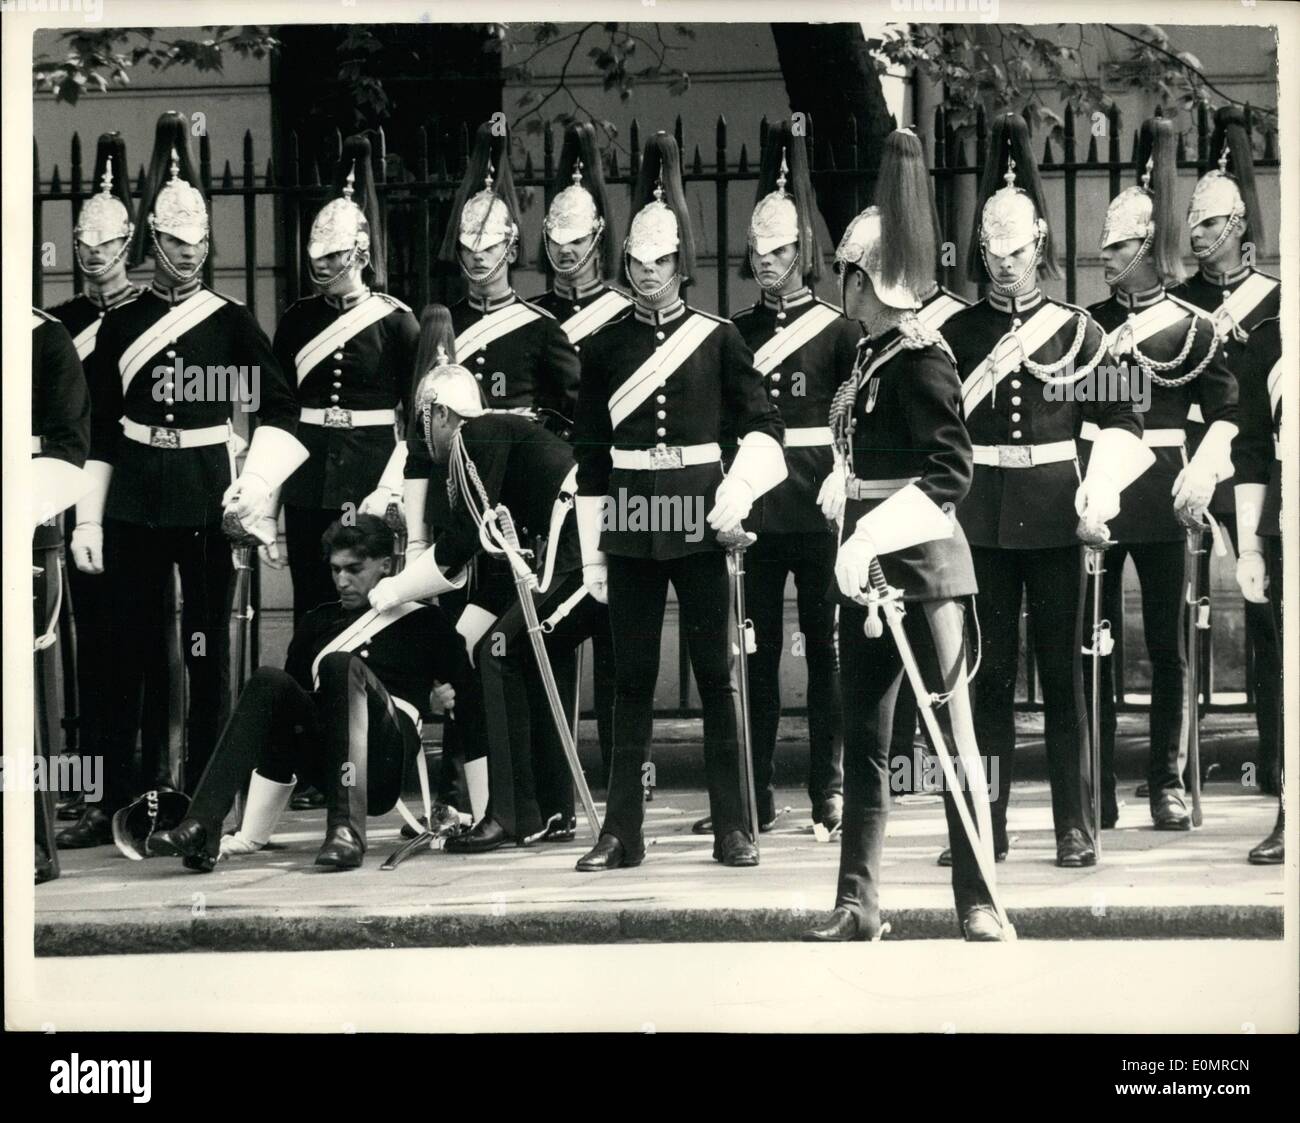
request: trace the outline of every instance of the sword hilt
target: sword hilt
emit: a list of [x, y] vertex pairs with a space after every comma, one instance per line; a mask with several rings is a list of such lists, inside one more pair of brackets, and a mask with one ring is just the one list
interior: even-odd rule
[[742, 551], [752, 546], [757, 541], [757, 535], [745, 530], [742, 526], [738, 526], [731, 531], [719, 531], [716, 536], [717, 543], [728, 551]]

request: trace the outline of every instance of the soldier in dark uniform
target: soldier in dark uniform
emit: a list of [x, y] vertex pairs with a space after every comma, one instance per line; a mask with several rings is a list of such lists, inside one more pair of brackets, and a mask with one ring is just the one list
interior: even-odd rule
[[861, 327], [815, 296], [811, 287], [820, 278], [822, 251], [814, 224], [813, 198], [803, 138], [784, 121], [769, 129], [748, 236], [748, 253], [741, 274], [755, 279], [761, 291], [760, 302], [732, 317], [763, 378], [765, 391], [783, 418], [788, 479], [757, 501], [745, 525], [759, 537], [745, 557], [745, 604], [754, 623], [756, 650], [748, 659], [755, 783], [760, 830], [769, 830], [777, 818], [771, 774], [780, 714], [780, 662], [786, 643], [784, 612], [786, 581], [792, 574], [796, 587], [799, 641], [795, 651], [806, 661], [809, 750], [808, 790], [814, 821], [834, 832], [840, 825], [843, 801], [843, 733], [834, 637], [835, 605], [826, 595], [832, 580], [836, 544], [833, 524], [823, 514], [819, 503], [844, 480], [835, 470], [831, 433], [825, 423], [835, 391], [851, 374]]
[[[50, 651], [57, 636], [57, 616], [61, 591], [62, 515], [85, 491], [90, 481], [83, 469], [89, 445], [90, 406], [84, 373], [71, 336], [57, 318], [33, 308], [32, 317], [32, 416], [31, 449], [33, 473], [32, 507], [35, 622], [36, 630], [37, 752], [43, 754], [47, 765], [53, 756], [52, 733], [55, 726], [57, 697], [50, 687], [53, 680]], [[54, 805], [52, 788], [47, 784], [35, 800], [35, 879], [38, 884], [59, 876], [53, 818]]]
[[[704, 743], [716, 859], [730, 866], [756, 866], [759, 855], [744, 818], [738, 753], [736, 695], [731, 676], [728, 570], [715, 534], [736, 530], [755, 499], [785, 478], [781, 419], [765, 394], [751, 354], [733, 323], [687, 307], [679, 290], [694, 274], [694, 243], [681, 182], [679, 148], [667, 133], [649, 139], [639, 175], [623, 264], [635, 305], [591, 336], [583, 351], [582, 387], [574, 445], [578, 463], [578, 517], [586, 585], [598, 600], [608, 599], [614, 636], [617, 686], [614, 752], [604, 830], [595, 848], [577, 863], [581, 872], [638, 865], [643, 859], [643, 769], [649, 758], [653, 729], [653, 701], [668, 583], [675, 589], [704, 713]], [[721, 444], [740, 441], [733, 465], [724, 477]]]
[[[375, 516], [359, 515], [354, 526], [335, 521], [322, 540], [340, 599], [314, 608], [296, 627], [283, 670], [260, 666], [248, 682], [197, 789], [187, 817], [174, 829], [153, 834], [147, 843], [150, 855], [182, 856], [187, 868], [209, 873], [220, 859], [264, 848], [284, 810], [297, 775], [306, 775], [326, 796], [326, 837], [314, 864], [337, 870], [361, 867], [366, 847], [366, 817], [390, 811], [400, 795], [402, 780], [420, 747], [420, 712], [436, 683], [453, 683], [464, 673], [465, 653], [440, 609], [411, 602], [381, 613], [369, 607], [368, 594], [392, 566], [394, 532]], [[238, 793], [247, 783], [248, 791], [240, 831], [223, 839], [220, 828]]]
[[[601, 159], [592, 124], [581, 122], [570, 125], [566, 132], [557, 169], [554, 194], [543, 227], [543, 256], [553, 287], [532, 302], [554, 315], [579, 355], [586, 338], [631, 304], [630, 297], [607, 280], [618, 273], [617, 242], [610, 228], [610, 214]], [[594, 702], [602, 760], [602, 782], [607, 782], [612, 755], [615, 682], [612, 638], [607, 624], [592, 633], [592, 675]]]
[[[1187, 216], [1192, 251], [1200, 265], [1196, 274], [1172, 290], [1174, 295], [1210, 313], [1218, 332], [1225, 364], [1241, 385], [1252, 379], [1265, 380], [1281, 352], [1277, 334], [1265, 333], [1256, 341], [1255, 329], [1280, 316], [1280, 282], [1254, 265], [1265, 249], [1265, 232], [1255, 187], [1250, 142], [1242, 109], [1224, 106], [1218, 110], [1210, 150], [1220, 164], [1200, 179], [1193, 192]], [[1276, 791], [1282, 760], [1281, 714], [1282, 700], [1281, 638], [1267, 604], [1246, 599], [1244, 606], [1246, 638], [1254, 653], [1253, 682], [1262, 786], [1269, 792]], [[1232, 480], [1218, 486], [1209, 512], [1225, 527], [1239, 552]], [[1204, 430], [1194, 409], [1188, 435], [1195, 450]], [[1203, 592], [1208, 594], [1208, 575], [1205, 571]]]
[[[382, 610], [407, 601], [444, 594], [464, 582], [464, 568], [483, 550], [482, 534], [491, 534], [495, 509], [504, 504], [515, 524], [547, 528], [545, 552], [535, 603], [560, 698], [573, 697], [574, 650], [597, 628], [608, 628], [608, 611], [585, 592], [576, 526], [571, 516], [577, 469], [569, 443], [525, 416], [487, 409], [471, 372], [443, 360], [421, 382], [414, 393], [434, 462], [447, 466], [453, 490], [450, 522], [436, 544], [397, 575], [380, 582], [370, 596], [371, 606]], [[542, 711], [529, 701], [529, 678], [540, 679], [519, 603], [509, 606], [471, 654], [479, 675], [489, 752], [489, 798], [486, 812], [469, 833], [449, 837], [444, 847], [452, 853], [482, 853], [509, 843], [567, 840], [573, 838], [574, 800], [572, 780], [549, 707]], [[462, 690], [457, 691], [456, 715], [462, 721]]]
[[337, 176], [340, 195], [327, 203], [315, 218], [308, 241], [311, 277], [317, 293], [293, 304], [280, 319], [273, 346], [281, 368], [295, 381], [300, 406], [298, 436], [312, 455], [283, 486], [286, 544], [293, 583], [295, 620], [336, 595], [328, 566], [320, 554], [321, 533], [346, 510], [384, 517], [389, 506], [401, 507], [405, 455], [404, 426], [397, 413], [407, 411], [419, 325], [408, 306], [381, 291], [386, 282], [384, 240], [373, 184], [370, 143], [359, 135], [345, 141]]
[[[1259, 322], [1251, 334], [1252, 347], [1271, 350], [1277, 357], [1265, 376], [1253, 369], [1240, 378], [1240, 432], [1232, 447], [1238, 543], [1237, 581], [1248, 604], [1268, 603], [1279, 636], [1282, 630], [1283, 552], [1281, 534], [1282, 464], [1280, 443], [1285, 381], [1281, 355], [1280, 318]], [[1251, 864], [1281, 864], [1284, 860], [1285, 819], [1281, 779], [1279, 775], [1278, 815], [1272, 832], [1248, 853]]]
[[[889, 803], [888, 764], [895, 698], [905, 670], [894, 635], [886, 636], [875, 610], [862, 607], [871, 564], [879, 558], [885, 579], [905, 600], [904, 632], [926, 683], [945, 701], [935, 712], [950, 756], [978, 761], [966, 681], [964, 600], [977, 590], [969, 550], [954, 513], [972, 478], [972, 452], [961, 414], [960, 384], [951, 353], [937, 331], [919, 324], [920, 290], [934, 279], [934, 245], [930, 223], [916, 221], [924, 213], [928, 176], [918, 138], [901, 130], [888, 137], [875, 204], [853, 220], [836, 250], [844, 312], [866, 330], [850, 382], [837, 395], [829, 417], [849, 471], [843, 533], [834, 570], [840, 598], [840, 666], [845, 712], [845, 804], [836, 906], [828, 924], [805, 934], [812, 941], [871, 940], [883, 935], [879, 898], [880, 868]], [[955, 806], [962, 799], [988, 831], [988, 793], [979, 768], [968, 774], [967, 792], [944, 790], [953, 853], [953, 890], [962, 935], [968, 940], [999, 941], [1007, 938]], [[981, 838], [988, 870], [993, 870], [990, 838]]]
[[[1149, 748], [1147, 777], [1151, 815], [1157, 830], [1187, 830], [1191, 827], [1182, 776], [1186, 764], [1188, 731], [1183, 707], [1186, 677], [1184, 580], [1186, 531], [1178, 512], [1199, 519], [1212, 498], [1216, 482], [1231, 475], [1230, 447], [1236, 431], [1237, 384], [1224, 365], [1212, 321], [1165, 289], [1183, 278], [1173, 200], [1176, 175], [1174, 127], [1170, 120], [1155, 118], [1143, 124], [1137, 163], [1143, 170], [1141, 186], [1126, 188], [1110, 203], [1101, 237], [1101, 253], [1112, 295], [1088, 310], [1106, 334], [1110, 354], [1129, 365], [1130, 384], [1151, 398], [1144, 419], [1143, 441], [1157, 457], [1154, 465], [1123, 493], [1120, 514], [1108, 525], [1115, 544], [1104, 557], [1103, 602], [1105, 614], [1112, 622], [1124, 618], [1124, 561], [1131, 556], [1141, 583], [1145, 642], [1152, 670]], [[1113, 657], [1104, 657], [1101, 666], [1101, 773], [1102, 827], [1114, 826], [1118, 815], [1113, 760], [1116, 724]], [[1184, 432], [1189, 407], [1196, 403], [1210, 428], [1190, 462], [1187, 457]], [[1086, 421], [1081, 432], [1086, 461], [1097, 428]]]
[[[131, 800], [129, 765], [138, 729], [138, 700], [149, 651], [164, 647], [164, 591], [174, 565], [180, 568], [183, 642], [190, 687], [187, 787], [192, 790], [214, 746], [228, 696], [231, 545], [222, 530], [223, 508], [264, 542], [275, 539], [274, 521], [266, 507], [271, 493], [307, 454], [293, 436], [298, 407], [264, 333], [242, 305], [203, 286], [198, 276], [209, 246], [208, 214], [188, 148], [188, 122], [178, 113], [161, 116], [133, 248], [138, 259], [151, 252], [156, 268], [149, 290], [106, 316], [88, 363], [93, 411], [90, 461], [97, 487], [79, 503], [74, 558], [96, 560], [112, 578], [111, 622], [115, 643], [105, 688], [105, 800], [60, 834], [60, 846], [91, 846], [111, 842], [111, 814]], [[259, 420], [239, 479], [234, 470], [233, 425], [237, 405]]]
[[[1083, 594], [1079, 520], [1096, 529], [1119, 513], [1119, 493], [1152, 459], [1140, 440], [1141, 415], [1133, 411], [1126, 384], [1100, 401], [1073, 388], [1113, 367], [1101, 328], [1081, 309], [1047, 298], [1038, 287], [1038, 273], [1056, 276], [1053, 245], [1025, 121], [1014, 113], [997, 118], [976, 211], [968, 270], [971, 281], [989, 280], [989, 296], [948, 319], [941, 330], [956, 358], [962, 381], [963, 410], [974, 447], [974, 477], [957, 513], [970, 545], [979, 591], [976, 603], [983, 656], [973, 689], [976, 735], [996, 783], [993, 817], [995, 853], [1007, 851], [1006, 812], [1010, 791], [1021, 603], [1027, 594], [1037, 668], [1044, 695], [1045, 734], [1059, 866], [1074, 868], [1095, 864], [1089, 809], [1088, 732], [1082, 687]], [[1075, 441], [1085, 419], [1100, 426], [1088, 475], [1080, 482]]]
[[[466, 282], [468, 297], [451, 306], [456, 360], [472, 371], [491, 409], [528, 410], [554, 430], [567, 434], [576, 406], [580, 369], [579, 357], [554, 315], [519, 297], [511, 285], [510, 266], [521, 262], [519, 210], [510, 169], [508, 136], [494, 136], [490, 123], [479, 127], [469, 165], [453, 202], [440, 259], [457, 264]], [[408, 425], [405, 504], [408, 532], [407, 561], [421, 554], [448, 518], [444, 478], [431, 463], [423, 439], [412, 423]], [[507, 567], [495, 559], [482, 559], [466, 594], [452, 593], [440, 602], [472, 644], [515, 595]], [[462, 754], [474, 819], [480, 819], [487, 803], [487, 744], [458, 746], [453, 733], [452, 743], [444, 748], [444, 761]], [[449, 769], [444, 765], [439, 794], [452, 799]], [[472, 598], [476, 610], [466, 619], [461, 619], [466, 598]]]
[[[99, 137], [93, 180], [101, 189], [83, 204], [73, 233], [75, 250], [83, 281], [82, 293], [49, 309], [67, 328], [83, 367], [93, 350], [105, 313], [136, 298], [143, 289], [129, 280], [126, 261], [134, 226], [124, 140], [115, 131]], [[97, 743], [102, 725], [102, 678], [107, 665], [101, 654], [106, 648], [109, 579], [100, 572], [82, 570], [76, 565], [70, 534], [66, 562], [76, 641], [77, 732], [83, 760], [101, 756]], [[147, 772], [162, 772], [168, 766], [167, 735], [169, 712], [167, 652], [161, 649], [152, 653], [151, 666], [146, 670], [141, 734], [143, 758]], [[60, 817], [79, 817], [85, 808], [79, 795], [68, 808], [60, 808]]]

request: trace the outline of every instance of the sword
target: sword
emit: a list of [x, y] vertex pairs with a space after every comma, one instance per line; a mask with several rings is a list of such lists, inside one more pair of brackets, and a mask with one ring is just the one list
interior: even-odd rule
[[759, 822], [752, 753], [747, 656], [753, 645], [752, 622], [747, 619], [744, 595], [744, 552], [756, 542], [757, 536], [738, 526], [734, 531], [717, 533], [717, 540], [726, 550], [728, 569], [733, 582], [734, 621], [736, 632], [736, 650], [738, 654], [738, 682], [740, 707], [741, 771], [742, 799], [745, 803], [752, 840], [757, 848], [759, 835]]
[[1187, 610], [1186, 631], [1187, 680], [1188, 766], [1192, 806], [1191, 819], [1193, 827], [1201, 827], [1203, 823], [1201, 792], [1201, 761], [1199, 737], [1199, 695], [1200, 691], [1199, 658], [1199, 633], [1210, 629], [1210, 596], [1199, 596], [1200, 560], [1206, 554], [1204, 533], [1208, 526], [1213, 538], [1216, 553], [1223, 556], [1226, 552], [1218, 526], [1207, 511], [1192, 511], [1186, 508], [1180, 519], [1184, 524], [1186, 535], [1186, 581], [1184, 601]]
[[[1102, 830], [1101, 697], [1101, 659], [1112, 655], [1114, 644], [1110, 621], [1103, 619], [1103, 584], [1105, 550], [1113, 543], [1103, 536], [1099, 541], [1089, 532], [1088, 537], [1093, 540], [1084, 542], [1084, 581], [1092, 579], [1092, 637], [1090, 646], [1081, 648], [1081, 653], [1091, 656], [1090, 754], [1090, 771], [1092, 782], [1092, 799], [1094, 852], [1099, 862], [1102, 855]], [[1083, 523], [1079, 532], [1083, 533]]]
[[557, 686], [547, 652], [534, 598], [537, 578], [522, 556], [522, 551], [510, 511], [502, 504], [486, 512], [481, 540], [492, 553], [505, 555], [510, 564], [529, 639], [544, 687], [553, 720], [594, 840], [599, 841], [601, 824], [580, 761], [567, 714]]
[[963, 751], [961, 739], [954, 728], [954, 740], [968, 784], [978, 822], [972, 820], [957, 776], [956, 769], [935, 713], [935, 699], [925, 682], [903, 626], [905, 613], [901, 591], [888, 585], [878, 558], [873, 558], [870, 565], [870, 587], [858, 602], [866, 604], [870, 613], [865, 629], [868, 636], [874, 635], [872, 625], [879, 627], [879, 610], [883, 608], [886, 621], [915, 696], [918, 710], [937, 754], [957, 812], [992, 900], [992, 905], [1009, 940], [1015, 940], [1015, 931], [1000, 901], [997, 889], [992, 840], [991, 816], [983, 767], [978, 752]]
[[249, 647], [251, 626], [254, 614], [251, 604], [251, 586], [256, 547], [256, 539], [242, 539], [232, 543], [233, 564], [235, 571], [235, 586], [232, 617], [236, 622], [235, 647], [235, 672], [232, 687], [232, 702], [236, 701], [247, 679], [249, 672]]

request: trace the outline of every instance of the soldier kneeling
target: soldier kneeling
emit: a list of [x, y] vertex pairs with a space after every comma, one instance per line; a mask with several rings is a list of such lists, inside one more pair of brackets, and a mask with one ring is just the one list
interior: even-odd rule
[[[365, 849], [367, 815], [387, 813], [397, 803], [404, 775], [420, 746], [420, 713], [436, 683], [455, 683], [468, 667], [464, 644], [438, 607], [409, 602], [380, 613], [370, 608], [368, 593], [391, 570], [394, 533], [376, 516], [359, 515], [352, 526], [336, 520], [322, 536], [323, 548], [339, 598], [307, 613], [291, 640], [284, 671], [260, 667], [247, 684], [197, 789], [187, 817], [175, 829], [154, 833], [147, 842], [148, 854], [181, 856], [187, 868], [209, 873], [220, 858], [257, 851], [266, 845], [301, 775], [326, 795], [327, 835], [315, 864], [340, 870], [360, 867]], [[248, 791], [241, 830], [222, 839], [221, 824], [245, 783]]]

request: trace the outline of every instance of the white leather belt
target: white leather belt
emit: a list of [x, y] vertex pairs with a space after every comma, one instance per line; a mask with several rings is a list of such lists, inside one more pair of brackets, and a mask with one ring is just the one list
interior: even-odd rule
[[35, 456], [40, 455], [43, 451], [43, 438], [35, 435], [31, 437], [31, 455]]
[[374, 426], [390, 426], [395, 423], [396, 414], [394, 409], [350, 410], [335, 406], [325, 408], [301, 408], [299, 420], [303, 423], [325, 427], [347, 429]]
[[1053, 442], [1021, 445], [983, 445], [977, 444], [973, 446], [973, 462], [977, 465], [1005, 468], [1027, 468], [1070, 460], [1076, 458], [1076, 446], [1073, 439]]
[[623, 469], [642, 470], [666, 470], [721, 461], [721, 448], [716, 442], [686, 446], [662, 446], [646, 450], [611, 449], [612, 467]]
[[918, 481], [920, 477], [869, 480], [850, 477], [846, 483], [846, 494], [849, 499], [860, 500], [886, 498], [905, 487]]
[[[1166, 429], [1146, 429], [1142, 435], [1143, 443], [1150, 447], [1178, 447], [1187, 443], [1184, 429], [1168, 428]], [[1096, 423], [1084, 421], [1082, 425], [1080, 435], [1081, 439], [1095, 441], [1101, 432]]]
[[783, 445], [788, 448], [829, 446], [833, 444], [833, 435], [829, 426], [791, 428], [785, 430]]
[[231, 434], [231, 428], [228, 423], [209, 427], [190, 429], [181, 429], [141, 424], [123, 416], [120, 420], [125, 436], [136, 442], [156, 448], [181, 449], [203, 447], [226, 443]]

